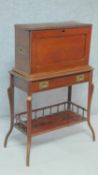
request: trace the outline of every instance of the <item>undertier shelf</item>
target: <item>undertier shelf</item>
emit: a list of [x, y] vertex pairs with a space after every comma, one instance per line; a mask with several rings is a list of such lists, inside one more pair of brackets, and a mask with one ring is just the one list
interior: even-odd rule
[[[51, 131], [61, 128], [62, 128], [78, 123], [82, 122], [87, 120], [85, 116], [86, 110], [86, 109], [71, 102], [70, 101], [70, 106], [68, 102], [64, 102], [64, 103], [57, 104], [52, 106], [47, 106], [49, 107], [42, 108], [35, 110], [33, 110], [33, 117], [35, 118], [32, 118], [32, 135], [37, 135]], [[17, 121], [16, 119], [15, 127], [21, 131], [26, 134], [27, 132], [27, 120], [26, 116], [27, 112], [23, 112], [16, 115]], [[42, 112], [40, 111], [44, 110], [44, 112], [42, 116], [38, 117], [35, 113], [39, 111]], [[45, 112], [47, 109], [49, 113], [49, 109], [51, 108], [51, 114], [46, 115]], [[60, 111], [61, 106], [65, 106], [64, 107], [63, 111]], [[53, 114], [53, 108], [55, 108], [55, 112]], [[56, 108], [57, 106], [57, 110], [56, 112]], [[80, 114], [78, 113], [82, 113], [82, 115]], [[65, 107], [66, 104], [66, 109]], [[25, 114], [25, 118], [24, 116]]]
[[[51, 131], [61, 128], [74, 124], [79, 123], [87, 120], [86, 119], [86, 118], [76, 114], [72, 112], [69, 112], [65, 111], [67, 112], [62, 112], [58, 114], [56, 114], [49, 116], [45, 117], [41, 117], [37, 119], [33, 119], [32, 122], [32, 135], [36, 135]], [[23, 131], [25, 134], [27, 130], [27, 122], [25, 121], [26, 122], [22, 122], [15, 124], [15, 127], [21, 131]]]

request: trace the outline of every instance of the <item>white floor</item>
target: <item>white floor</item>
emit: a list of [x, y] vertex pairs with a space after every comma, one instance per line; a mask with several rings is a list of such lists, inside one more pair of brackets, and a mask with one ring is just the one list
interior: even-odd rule
[[98, 120], [97, 116], [93, 116], [92, 119], [93, 119], [92, 123], [95, 129], [96, 133], [96, 141], [92, 143], [91, 134], [91, 133], [86, 123], [84, 123], [76, 125], [53, 132], [32, 138], [32, 142], [30, 166], [31, 167], [26, 167], [25, 165], [26, 141], [26, 137], [21, 133], [15, 129], [14, 130], [9, 139], [8, 145], [7, 149], [3, 148], [3, 143], [4, 137], [8, 129], [9, 125], [9, 121], [7, 117], [1, 118], [0, 121], [0, 171], [0, 175], [51, 175], [98, 175], [98, 139], [97, 141], [98, 135]]

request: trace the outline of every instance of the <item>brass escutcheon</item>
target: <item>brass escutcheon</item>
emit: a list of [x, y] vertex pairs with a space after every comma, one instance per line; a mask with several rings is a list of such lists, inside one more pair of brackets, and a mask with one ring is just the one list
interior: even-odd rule
[[77, 83], [78, 82], [83, 81], [85, 77], [84, 74], [80, 74], [82, 75], [77, 75], [76, 78]]
[[40, 89], [44, 89], [48, 88], [49, 83], [47, 82], [49, 81], [43, 81], [39, 83], [39, 87]]

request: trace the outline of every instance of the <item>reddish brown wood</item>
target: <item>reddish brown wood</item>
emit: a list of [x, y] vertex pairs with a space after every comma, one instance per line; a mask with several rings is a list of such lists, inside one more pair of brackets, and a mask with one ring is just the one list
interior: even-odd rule
[[72, 75], [84, 73], [92, 71], [93, 69], [91, 66], [87, 65], [85, 66], [80, 67], [82, 66], [76, 66], [78, 67], [72, 68], [64, 69], [56, 71], [53, 70], [50, 72], [37, 73], [31, 74], [24, 73], [23, 71], [18, 71], [14, 69], [10, 71], [14, 76], [24, 80], [29, 81], [35, 82], [36, 81], [49, 79], [62, 77], [70, 75], [70, 76]]
[[[90, 35], [91, 29], [90, 27], [86, 28], [87, 27], [81, 28], [76, 28], [78, 27], [70, 29], [68, 28], [64, 30], [62, 29], [58, 30], [54, 30], [40, 31], [32, 32], [31, 37], [32, 37], [31, 44], [32, 53], [31, 54], [31, 64], [32, 66], [31, 73], [38, 72], [45, 72], [47, 71], [65, 69], [70, 67], [71, 68], [78, 66], [78, 65], [83, 66], [88, 64], [88, 60], [89, 46], [88, 46], [90, 42], [88, 44], [88, 37], [90, 40]], [[47, 62], [46, 60], [47, 58]]]
[[88, 125], [92, 133], [92, 137], [94, 142], [95, 140], [95, 133], [93, 128], [91, 124], [90, 117], [91, 113], [90, 115], [91, 111], [91, 105], [92, 99], [94, 88], [94, 86], [92, 82], [92, 78], [93, 72], [91, 72], [90, 76], [91, 76], [88, 86], [89, 86], [88, 89], [88, 106], [87, 115], [87, 119]]
[[[45, 110], [49, 109], [50, 111], [50, 116], [52, 114], [51, 110], [53, 109], [51, 108], [57, 108], [61, 106], [63, 106], [63, 111], [68, 110], [67, 106], [68, 107], [69, 100], [59, 103], [47, 106], [41, 107], [42, 108], [37, 108], [31, 111], [34, 113]], [[70, 102], [70, 111], [73, 105], [74, 107], [82, 110], [83, 111], [87, 111], [86, 108], [79, 106], [81, 105], [76, 104], [71, 101]], [[15, 119], [16, 117], [17, 119], [21, 117], [22, 115], [26, 115], [27, 113], [27, 111], [25, 111], [23, 112], [18, 113], [15, 115]], [[60, 112], [60, 109], [58, 112], [58, 109], [56, 113]], [[44, 118], [44, 115], [40, 115], [43, 116]], [[73, 109], [72, 111], [74, 112]]]
[[8, 89], [8, 93], [10, 108], [10, 128], [5, 138], [4, 143], [4, 147], [8, 146], [7, 145], [7, 142], [10, 135], [13, 129], [14, 125], [14, 79], [13, 75], [10, 74], [10, 87]]
[[16, 47], [15, 52], [15, 70], [19, 71], [23, 71], [25, 73], [32, 74], [37, 73], [50, 72], [54, 70], [56, 71], [64, 69], [73, 68], [79, 66], [83, 66], [88, 65], [89, 54], [90, 44], [91, 30], [92, 26], [90, 24], [86, 25], [75, 23], [69, 24], [64, 23], [60, 24], [60, 26], [57, 24], [46, 26], [48, 25], [38, 26], [40, 27], [33, 25], [16, 25], [15, 27], [15, 31], [16, 35], [15, 42]]
[[[76, 71], [76, 70], [70, 73], [70, 72], [66, 74], [65, 72], [61, 72], [63, 73], [57, 77], [53, 76], [53, 75], [49, 77], [49, 73], [43, 80], [42, 77], [40, 81], [40, 78], [36, 77], [36, 79], [32, 77], [22, 76], [22, 74], [17, 73], [13, 71], [10, 73], [14, 75], [14, 83], [16, 87], [23, 90], [27, 92], [29, 88], [28, 89], [29, 85], [29, 82], [31, 82], [31, 87], [30, 85], [31, 92], [36, 92], [40, 91], [47, 90], [51, 89], [70, 85], [75, 84], [86, 82], [90, 80], [90, 71], [92, 70], [91, 66], [88, 70], [88, 68], [84, 70], [81, 70], [81, 72]], [[46, 88], [42, 88], [40, 87], [40, 83], [46, 82], [47, 80], [48, 86]], [[79, 80], [76, 78], [82, 75], [83, 75], [84, 77], [83, 79]]]
[[[15, 126], [22, 131], [27, 135], [27, 146], [26, 161], [26, 165], [29, 166], [31, 139], [33, 135], [36, 135], [50, 131], [83, 121], [87, 121], [90, 128], [93, 136], [93, 140], [95, 140], [95, 134], [90, 122], [90, 112], [92, 96], [93, 92], [92, 77], [93, 68], [89, 64], [90, 40], [91, 36], [91, 32], [92, 24], [83, 24], [75, 23], [67, 24], [61, 23], [63, 24], [37, 25], [15, 25], [15, 65], [14, 69], [10, 72], [10, 76], [12, 77], [9, 91], [9, 97], [11, 116], [11, 126], [9, 131], [5, 139], [5, 146], [6, 146], [8, 138], [13, 128], [14, 122], [14, 86], [26, 92], [27, 94], [27, 112], [23, 112], [16, 115], [17, 120], [16, 121]], [[43, 110], [43, 114], [42, 118], [32, 118], [32, 94], [36, 92], [44, 91], [61, 87], [66, 87], [64, 86], [68, 86], [68, 99], [66, 103], [67, 105], [67, 111], [59, 112], [59, 104], [57, 104], [57, 113], [52, 115], [52, 105], [50, 108], [50, 114], [47, 116], [45, 116], [45, 107]], [[85, 118], [85, 114], [86, 110], [82, 107], [73, 103], [71, 98], [72, 92], [71, 94], [72, 85], [81, 83], [88, 82], [89, 84], [88, 93], [88, 97], [87, 118]], [[19, 119], [23, 114], [27, 114], [26, 123], [20, 121]], [[78, 113], [80, 108], [82, 111], [82, 116]], [[77, 111], [72, 110], [76, 106]], [[38, 110], [39, 109], [35, 110], [35, 115]]]
[[[62, 112], [46, 116], [47, 117], [41, 117], [36, 120], [37, 119], [32, 120], [32, 136], [34, 136], [44, 133], [52, 131], [60, 128], [64, 128], [64, 127], [72, 125], [78, 123], [85, 121], [86, 121], [86, 118], [77, 114], [76, 114], [73, 112], [69, 112], [65, 111], [67, 112]], [[23, 123], [18, 123], [14, 126], [18, 129], [25, 132], [26, 134], [28, 124], [27, 123], [27, 122]]]
[[27, 150], [26, 161], [26, 165], [29, 166], [30, 152], [31, 142], [32, 138], [31, 134], [32, 130], [32, 96], [31, 95], [27, 97]]
[[[62, 77], [49, 79], [47, 80], [34, 82], [32, 83], [32, 87], [31, 87], [33, 92], [36, 92], [45, 90], [52, 89], [60, 87], [62, 87], [75, 84], [81, 83], [89, 81], [90, 77], [90, 73], [88, 71], [87, 73], [83, 73], [77, 74], [66, 76], [63, 77], [62, 75]], [[43, 83], [46, 82], [48, 83], [48, 86], [44, 88], [41, 88], [40, 86], [41, 81]], [[78, 81], [77, 77], [81, 76], [82, 74], [84, 77], [82, 80]]]

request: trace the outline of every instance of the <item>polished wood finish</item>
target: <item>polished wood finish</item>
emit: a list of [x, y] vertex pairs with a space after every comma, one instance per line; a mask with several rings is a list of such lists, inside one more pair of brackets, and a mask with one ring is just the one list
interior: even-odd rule
[[[67, 112], [62, 112], [51, 115], [46, 116], [48, 117], [43, 116], [45, 117], [41, 117], [36, 120], [37, 119], [32, 120], [32, 136], [34, 136], [48, 132], [61, 128], [65, 128], [64, 127], [72, 125], [78, 123], [86, 121], [86, 118], [82, 116], [78, 115], [77, 116], [74, 112], [70, 112], [66, 111]], [[21, 131], [22, 128], [22, 133], [23, 131], [26, 135], [27, 133], [27, 126], [28, 126], [26, 122], [24, 123], [20, 123], [20, 122], [15, 125], [15, 127]]]
[[[72, 81], [70, 83], [66, 83], [66, 79], [69, 78], [69, 74], [64, 80], [65, 80], [65, 86], [67, 86], [70, 84], [69, 88], [68, 89], [68, 93], [67, 110], [64, 114], [64, 112], [56, 114], [52, 114], [46, 117], [45, 116], [40, 119], [41, 118], [36, 119], [32, 119], [32, 94], [33, 92], [32, 87], [32, 82], [31, 80], [27, 80], [25, 77], [21, 78], [20, 74], [16, 75], [17, 73], [12, 71], [11, 73], [10, 71], [10, 76], [14, 78], [11, 78], [11, 82], [9, 90], [8, 89], [9, 95], [9, 99], [11, 110], [11, 125], [8, 133], [5, 139], [5, 146], [7, 145], [7, 141], [9, 136], [11, 133], [14, 126], [21, 131], [27, 135], [27, 148], [26, 161], [26, 165], [29, 166], [30, 149], [31, 145], [31, 140], [32, 136], [55, 130], [56, 129], [72, 125], [73, 124], [85, 121], [89, 122], [88, 123], [88, 125], [92, 133], [93, 139], [94, 141], [95, 139], [95, 135], [94, 130], [91, 124], [90, 119], [90, 111], [92, 96], [93, 90], [92, 79], [92, 75], [93, 71], [88, 72], [84, 73], [84, 78], [87, 74], [87, 77], [86, 82], [88, 82], [88, 89], [89, 87], [88, 96], [88, 101], [87, 114], [87, 118], [84, 117], [84, 113], [86, 110], [82, 108], [83, 112], [83, 116], [81, 116], [78, 112], [81, 107], [77, 105], [77, 115], [75, 110], [75, 112], [73, 112], [73, 106], [71, 107], [72, 103], [73, 105], [75, 104], [71, 102], [72, 88], [71, 84], [72, 85], [75, 84], [75, 80], [72, 84]], [[14, 110], [14, 103], [12, 103], [14, 98], [13, 87], [14, 84], [14, 87], [17, 87], [27, 92], [27, 112], [25, 112], [18, 114], [18, 115], [20, 119], [21, 115], [27, 114], [25, 126], [23, 121], [18, 123], [16, 121], [14, 125], [14, 119], [17, 119], [17, 117], [15, 117]], [[71, 75], [72, 80], [76, 75], [73, 74], [73, 76]], [[85, 82], [85, 78], [84, 81], [76, 82], [79, 83], [83, 83]], [[56, 82], [60, 79], [60, 78], [56, 78]], [[36, 84], [37, 83], [39, 83], [39, 81], [37, 82], [35, 80], [35, 86]], [[61, 80], [63, 78], [65, 77], [61, 77]], [[57, 85], [55, 84], [56, 85], [55, 87], [57, 88]], [[37, 90], [40, 91], [41, 91], [41, 89]], [[62, 84], [61, 82], [61, 86], [62, 88]], [[55, 120], [58, 122], [54, 122]], [[41, 124], [44, 123], [44, 125]], [[19, 84], [20, 81], [20, 86]], [[33, 84], [34, 86], [34, 81]]]
[[[52, 89], [60, 87], [65, 87], [63, 86], [75, 84], [82, 82], [85, 82], [89, 80], [89, 73], [82, 73], [80, 74], [67, 76], [58, 78], [52, 79], [45, 81], [46, 80], [42, 81], [41, 81], [33, 83], [32, 82], [32, 87], [31, 87], [33, 92], [36, 92], [45, 90]], [[40, 87], [40, 82], [48, 82], [47, 86], [45, 88], [44, 86]], [[84, 75], [84, 78], [83, 79], [79, 81], [79, 80], [76, 79], [80, 76], [83, 75]]]
[[32, 135], [31, 137], [32, 127], [32, 96], [29, 94], [27, 98], [27, 115], [28, 113], [27, 118], [27, 148], [26, 161], [27, 166], [29, 166], [29, 162], [30, 152], [31, 143]]
[[80, 67], [82, 66], [76, 66], [78, 67], [72, 68], [64, 69], [57, 71], [52, 70], [51, 72], [47, 72], [30, 74], [30, 75], [26, 73], [25, 73], [22, 71], [18, 71], [14, 69], [13, 70], [12, 72], [11, 70], [11, 74], [15, 75], [17, 78], [17, 76], [21, 78], [22, 79], [26, 79], [26, 80], [34, 82], [35, 81], [48, 79], [61, 77], [69, 75], [77, 74], [83, 72], [88, 72], [93, 70], [93, 68], [91, 66], [87, 65], [85, 66]]
[[88, 25], [75, 23], [65, 24], [63, 22], [60, 26], [56, 24], [52, 25], [53, 26], [45, 24], [39, 27], [35, 25], [16, 25], [15, 28], [15, 68], [13, 68], [17, 71], [22, 71], [25, 73], [32, 74], [36, 73], [51, 72], [52, 70], [59, 71], [63, 69], [74, 68], [78, 66], [84, 66], [88, 64], [90, 46], [90, 42], [92, 25], [88, 24]]
[[91, 73], [91, 78], [89, 82], [89, 83], [88, 87], [89, 85], [88, 90], [88, 105], [87, 118], [88, 125], [90, 128], [93, 135], [93, 141], [95, 141], [95, 133], [93, 128], [91, 124], [90, 117], [91, 105], [92, 99], [94, 88], [94, 84], [92, 82], [92, 75]]
[[10, 87], [8, 89], [8, 93], [10, 108], [10, 118], [11, 116], [10, 124], [10, 128], [5, 138], [4, 145], [5, 148], [7, 145], [8, 138], [12, 131], [14, 126], [14, 78], [12, 74], [10, 77]]
[[[93, 68], [89, 64], [90, 39], [91, 35], [91, 24], [69, 23], [64, 24], [60, 23], [61, 24], [54, 24], [46, 25], [48, 24], [36, 25], [15, 25], [15, 41], [16, 45], [15, 50], [15, 67], [10, 72], [10, 86], [8, 90], [9, 101], [10, 105], [11, 117], [11, 121], [10, 128], [6, 137], [4, 145], [7, 145], [8, 138], [11, 133], [14, 126], [21, 131], [27, 136], [26, 165], [29, 166], [30, 154], [31, 141], [33, 136], [52, 131], [61, 128], [85, 121], [87, 122], [92, 134], [93, 142], [95, 139], [95, 133], [90, 121], [90, 115], [91, 103], [93, 92], [93, 84], [92, 80], [93, 72]], [[32, 94], [35, 93], [49, 90], [66, 86], [68, 87], [68, 94], [67, 101], [62, 103], [48, 106], [38, 109], [32, 110]], [[88, 84], [88, 104], [86, 109], [72, 102], [72, 85], [77, 84], [85, 83], [86, 81]], [[18, 88], [27, 93], [26, 104], [27, 110], [23, 112], [16, 114], [14, 112], [14, 87]]]

